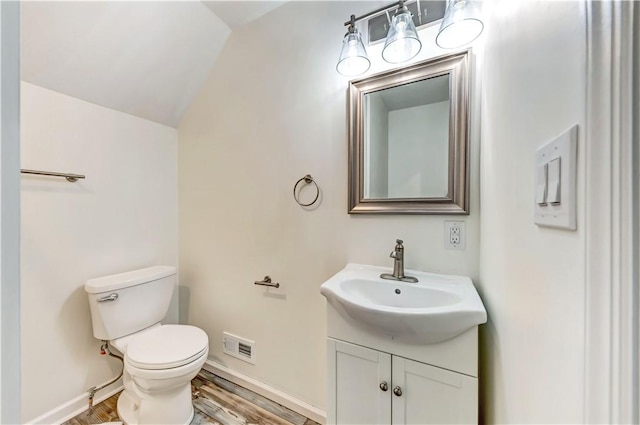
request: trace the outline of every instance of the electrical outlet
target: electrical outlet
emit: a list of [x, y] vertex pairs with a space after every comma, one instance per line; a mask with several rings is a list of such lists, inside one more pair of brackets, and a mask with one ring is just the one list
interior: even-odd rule
[[444, 221], [444, 244], [446, 249], [460, 250], [464, 250], [466, 245], [465, 236], [465, 222], [461, 221]]

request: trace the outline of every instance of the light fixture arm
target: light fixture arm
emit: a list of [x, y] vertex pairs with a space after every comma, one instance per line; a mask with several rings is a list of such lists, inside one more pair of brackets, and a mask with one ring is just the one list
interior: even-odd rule
[[399, 9], [403, 8], [406, 9], [405, 0], [400, 0], [389, 5], [382, 7], [370, 12], [360, 16], [356, 17], [352, 14], [350, 20], [344, 23], [344, 26], [355, 25], [355, 23], [362, 20], [370, 17], [398, 6]]
[[398, 4], [398, 8], [396, 14], [397, 14], [409, 11], [408, 10], [407, 6], [405, 4], [405, 0], [399, 0]]
[[353, 33], [356, 31], [355, 22], [356, 24], [356, 19], [355, 15], [351, 15], [350, 20], [348, 23], [348, 35], [349, 33]]

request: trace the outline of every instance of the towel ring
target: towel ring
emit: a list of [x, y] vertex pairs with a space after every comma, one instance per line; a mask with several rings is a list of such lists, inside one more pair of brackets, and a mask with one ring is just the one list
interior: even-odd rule
[[[313, 205], [317, 201], [319, 197], [319, 188], [317, 184], [311, 175], [308, 174], [298, 180], [294, 186], [293, 191], [293, 195], [296, 202], [301, 206], [305, 207]], [[299, 199], [297, 193], [296, 195], [296, 190], [298, 186], [303, 180], [307, 184], [314, 183], [316, 190], [316, 194], [314, 200], [309, 203], [302, 203]]]

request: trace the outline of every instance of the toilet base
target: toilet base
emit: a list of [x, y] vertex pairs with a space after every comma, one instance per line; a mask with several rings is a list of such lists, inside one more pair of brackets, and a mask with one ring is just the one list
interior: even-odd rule
[[127, 389], [125, 384], [125, 389], [121, 394], [117, 403], [117, 412], [120, 419], [127, 425], [158, 425], [162, 424], [181, 425], [186, 425], [190, 424], [194, 416], [194, 411], [191, 394], [191, 387], [190, 382], [188, 384], [167, 392], [159, 394], [155, 394], [151, 397], [134, 388]]

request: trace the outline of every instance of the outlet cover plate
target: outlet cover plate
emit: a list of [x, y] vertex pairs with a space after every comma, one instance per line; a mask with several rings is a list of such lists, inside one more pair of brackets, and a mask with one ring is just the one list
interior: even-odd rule
[[444, 221], [444, 245], [446, 249], [457, 250], [464, 250], [466, 247], [466, 230], [464, 221]]

